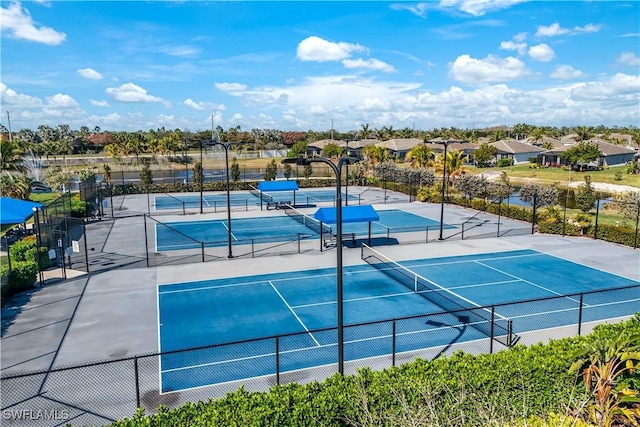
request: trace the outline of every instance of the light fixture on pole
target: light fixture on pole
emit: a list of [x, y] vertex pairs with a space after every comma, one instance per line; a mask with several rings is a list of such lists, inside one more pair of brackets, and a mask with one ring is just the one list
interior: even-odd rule
[[447, 170], [447, 150], [449, 145], [453, 143], [464, 143], [467, 141], [456, 139], [447, 139], [437, 138], [426, 142], [439, 144], [444, 145], [443, 162], [443, 174], [442, 178], [441, 199], [440, 221], [439, 230], [439, 240], [444, 240], [443, 233], [444, 211], [445, 190], [446, 186]]
[[344, 324], [343, 307], [344, 303], [343, 298], [343, 264], [342, 241], [342, 206], [341, 183], [341, 170], [343, 165], [353, 163], [358, 160], [347, 157], [343, 157], [339, 159], [337, 166], [331, 160], [324, 158], [289, 158], [282, 160], [282, 164], [293, 163], [304, 166], [314, 162], [320, 162], [328, 164], [331, 168], [336, 176], [336, 241], [337, 263], [336, 269], [337, 277], [337, 311], [338, 347], [338, 371], [342, 376], [344, 373]]
[[230, 147], [230, 143], [224, 143], [219, 141], [219, 137], [217, 133], [216, 133], [213, 140], [209, 141], [204, 141], [200, 144], [202, 148], [203, 143], [213, 146], [220, 146], [224, 148], [225, 153], [226, 175], [226, 184], [227, 206], [227, 215], [228, 223], [227, 227], [228, 237], [228, 258], [233, 258], [232, 249], [232, 233], [231, 214], [230, 191], [229, 165], [228, 152]]

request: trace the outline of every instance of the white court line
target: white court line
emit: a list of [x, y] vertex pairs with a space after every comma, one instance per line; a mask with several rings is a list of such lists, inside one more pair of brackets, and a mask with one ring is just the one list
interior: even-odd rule
[[[220, 222], [224, 227], [228, 232], [229, 230], [229, 229], [225, 223], [224, 221], [220, 221]], [[236, 240], [237, 242], [238, 240], [233, 233], [233, 231], [231, 234], [232, 238]]]
[[295, 312], [285, 299], [277, 289], [274, 284], [270, 281], [268, 281], [268, 282], [276, 293], [298, 321], [318, 347], [320, 346], [319, 342], [317, 341], [313, 335], [302, 321]]
[[482, 283], [474, 284], [449, 287], [446, 289], [454, 290], [459, 289], [463, 289], [479, 287], [486, 287], [496, 285], [511, 283], [517, 283], [522, 281], [518, 279], [519, 280], [511, 280], [499, 281]]
[[[546, 255], [542, 253], [534, 253], [532, 254], [525, 254], [506, 256], [500, 256], [480, 258], [475, 260], [468, 259], [464, 260], [446, 261], [434, 263], [416, 264], [411, 264], [406, 268], [422, 267], [426, 267], [443, 265], [464, 264], [469, 263], [477, 261], [487, 261], [505, 259], [512, 259]], [[405, 263], [411, 262], [411, 260], [404, 260]], [[459, 256], [453, 256], [458, 258]], [[465, 256], [467, 255], [460, 255]]]
[[[262, 282], [266, 282], [266, 280], [257, 280], [253, 281], [243, 282], [225, 285], [209, 286], [171, 291], [166, 291], [161, 293], [175, 293], [205, 290], [215, 288], [242, 286], [250, 286]], [[305, 274], [282, 278], [277, 279], [273, 279], [274, 282], [287, 281], [308, 279], [310, 277], [316, 278], [321, 277], [327, 277], [336, 276], [335, 271], [330, 273], [318, 274], [311, 276]], [[342, 273], [345, 275], [358, 274], [375, 271], [370, 269], [368, 265], [362, 265], [352, 271]], [[165, 283], [158, 286], [168, 286], [179, 285], [182, 283]], [[274, 274], [283, 274], [280, 272], [275, 272]], [[212, 279], [215, 280], [223, 280], [221, 279]], [[301, 273], [299, 272], [291, 272], [294, 273]], [[233, 279], [232, 277], [227, 279]]]
[[[416, 293], [414, 292], [410, 291], [408, 292], [391, 294], [357, 298], [347, 299], [344, 300], [345, 303], [350, 302], [369, 300], [374, 299], [395, 297], [398, 296], [411, 295]], [[299, 308], [313, 307], [317, 306], [337, 304], [337, 301], [329, 301], [327, 302], [314, 303], [291, 306], [296, 309]]]
[[514, 278], [537, 287], [546, 291], [554, 294], [558, 296], [565, 297], [568, 299], [579, 303], [579, 301], [572, 298], [566, 296], [560, 293], [525, 279], [519, 277], [501, 270], [483, 263], [477, 260], [473, 261], [480, 265], [484, 266], [493, 270]]

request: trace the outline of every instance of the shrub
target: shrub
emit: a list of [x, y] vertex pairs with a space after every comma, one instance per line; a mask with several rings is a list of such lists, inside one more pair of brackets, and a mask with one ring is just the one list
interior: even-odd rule
[[44, 270], [48, 267], [50, 262], [48, 254], [48, 251], [46, 247], [39, 247], [41, 248], [32, 247], [25, 252], [25, 261], [31, 261], [36, 262], [37, 258], [37, 263], [40, 270]]
[[92, 207], [92, 203], [73, 199], [71, 201], [71, 216], [75, 218], [79, 218], [88, 217], [91, 215]]
[[11, 273], [9, 274], [8, 287], [5, 295], [3, 287], [3, 297], [9, 296], [18, 292], [29, 289], [35, 284], [38, 272], [36, 264], [34, 261], [12, 261], [11, 268]]
[[[578, 377], [568, 369], [581, 356], [579, 351], [603, 337], [614, 336], [622, 331], [629, 336], [640, 334], [640, 320], [633, 319], [620, 324], [597, 326], [593, 335], [556, 340], [527, 347], [520, 345], [497, 353], [474, 355], [459, 352], [430, 361], [419, 359], [401, 366], [380, 371], [363, 368], [355, 375], [335, 375], [321, 382], [312, 382], [302, 385], [294, 383], [274, 387], [268, 392], [249, 392], [241, 388], [221, 399], [187, 404], [173, 410], [161, 409], [157, 414], [146, 417], [141, 409], [133, 418], [114, 422], [113, 427], [154, 426], [257, 425], [321, 425], [326, 426], [363, 425], [432, 425], [465, 426], [503, 425], [520, 426], [584, 426], [588, 425], [563, 414], [575, 403], [587, 395], [584, 385], [577, 383]], [[630, 382], [640, 379], [640, 373], [636, 369]]]
[[502, 158], [498, 160], [497, 165], [499, 167], [504, 167], [513, 166], [514, 162], [514, 159], [512, 158]]
[[25, 238], [14, 243], [10, 247], [10, 256], [12, 261], [35, 261], [32, 254], [29, 258], [27, 255], [27, 251], [36, 247], [36, 243], [35, 236], [29, 236]]

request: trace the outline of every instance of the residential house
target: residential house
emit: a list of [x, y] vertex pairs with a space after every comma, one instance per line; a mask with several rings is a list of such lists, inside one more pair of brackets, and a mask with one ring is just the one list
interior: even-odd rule
[[497, 149], [496, 160], [507, 158], [508, 159], [513, 159], [513, 164], [515, 165], [524, 163], [528, 163], [530, 158], [537, 158], [539, 154], [547, 150], [537, 146], [513, 139], [506, 140], [502, 140], [489, 143]]
[[375, 144], [383, 147], [389, 151], [391, 155], [399, 159], [404, 160], [408, 152], [416, 145], [424, 143], [423, 139], [411, 138], [404, 138], [400, 139], [392, 139]]
[[[622, 166], [633, 160], [634, 156], [638, 153], [635, 149], [613, 144], [598, 138], [588, 140], [597, 144], [602, 153], [599, 159], [594, 162], [590, 166], [594, 168]], [[561, 158], [563, 153], [574, 144], [566, 144], [566, 145], [542, 152], [539, 157], [540, 163], [544, 165], [558, 167], [567, 164]]]

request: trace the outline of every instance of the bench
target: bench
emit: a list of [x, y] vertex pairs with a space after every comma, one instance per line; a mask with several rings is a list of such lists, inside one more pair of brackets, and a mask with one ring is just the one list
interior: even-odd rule
[[[337, 242], [337, 237], [338, 236], [334, 235], [329, 236], [331, 237], [325, 238], [323, 243], [325, 248], [334, 247], [336, 246]], [[342, 233], [342, 242], [349, 241], [355, 246], [356, 244], [356, 233]]]

